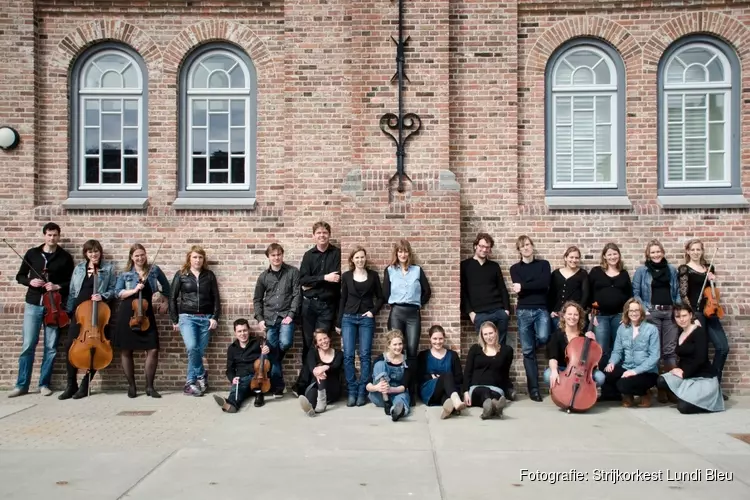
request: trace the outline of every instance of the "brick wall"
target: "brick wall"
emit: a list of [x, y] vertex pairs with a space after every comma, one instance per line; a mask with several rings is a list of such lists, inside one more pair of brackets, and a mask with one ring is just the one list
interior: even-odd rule
[[[513, 241], [521, 233], [531, 234], [541, 255], [558, 268], [568, 244], [579, 244], [586, 268], [596, 264], [601, 247], [610, 239], [621, 244], [630, 273], [640, 264], [645, 240], [656, 236], [665, 244], [670, 262], [679, 263], [683, 241], [701, 236], [711, 250], [720, 245], [716, 258], [731, 350], [724, 383], [729, 390], [750, 392], [750, 372], [740, 366], [750, 356], [748, 292], [748, 212], [739, 210], [662, 210], [656, 202], [656, 63], [667, 44], [688, 32], [712, 32], [737, 48], [742, 66], [746, 68], [750, 10], [745, 2], [712, 1], [682, 8], [683, 2], [612, 1], [604, 11], [593, 1], [405, 1], [405, 35], [411, 35], [406, 57], [405, 112], [419, 113], [423, 127], [407, 148], [405, 193], [394, 190], [394, 145], [377, 127], [382, 114], [397, 111], [397, 88], [393, 82], [398, 6], [390, 2], [257, 0], [132, 1], [22, 0], [5, 7], [0, 15], [0, 65], [16, 70], [0, 74], [0, 121], [17, 127], [23, 144], [14, 152], [0, 152], [5, 174], [0, 182], [0, 220], [4, 236], [20, 250], [40, 242], [40, 226], [52, 219], [63, 227], [63, 245], [77, 257], [83, 241], [94, 236], [103, 243], [106, 257], [123, 266], [130, 243], [141, 240], [153, 254], [162, 238], [167, 238], [157, 260], [171, 279], [191, 244], [204, 244], [221, 285], [224, 318], [206, 353], [211, 373], [223, 372], [225, 347], [231, 338], [230, 318], [252, 315], [251, 295], [255, 280], [266, 263], [263, 251], [271, 240], [284, 244], [287, 262], [297, 265], [311, 242], [310, 227], [321, 218], [333, 225], [333, 242], [343, 248], [342, 262], [353, 245], [363, 244], [380, 273], [390, 257], [390, 245], [400, 237], [409, 238], [434, 288], [433, 299], [424, 312], [424, 330], [435, 321], [445, 325], [451, 342], [465, 353], [475, 338], [473, 329], [458, 313], [458, 260], [469, 256], [476, 231], [488, 231], [496, 237], [495, 255], [505, 270], [517, 259]], [[544, 202], [544, 72], [547, 57], [567, 38], [586, 35], [607, 40], [621, 52], [627, 71], [627, 189], [634, 208], [628, 211], [548, 211]], [[102, 40], [120, 40], [141, 53], [149, 71], [149, 207], [143, 211], [63, 210], [68, 180], [68, 75], [75, 57], [88, 46]], [[227, 40], [245, 49], [258, 71], [257, 209], [253, 210], [178, 211], [171, 208], [177, 191], [177, 77], [182, 59], [192, 48], [210, 40]], [[10, 387], [16, 378], [24, 290], [13, 281], [19, 262], [9, 251], [0, 253], [0, 386]], [[162, 350], [158, 378], [159, 388], [178, 388], [184, 380], [186, 358], [180, 336], [160, 317]], [[102, 377], [105, 388], [125, 386], [117, 359]], [[302, 343], [298, 334], [293, 355], [287, 359], [287, 377], [293, 377]], [[375, 352], [381, 349], [387, 311], [380, 314]], [[59, 388], [64, 372], [61, 352], [53, 383]], [[519, 345], [514, 373], [524, 387]], [[750, 187], [747, 171], [743, 171], [743, 188]], [[511, 342], [517, 342], [513, 318]]]

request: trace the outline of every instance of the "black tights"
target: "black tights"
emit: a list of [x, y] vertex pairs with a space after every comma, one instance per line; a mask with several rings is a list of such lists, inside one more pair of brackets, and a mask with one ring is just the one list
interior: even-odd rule
[[456, 390], [453, 375], [450, 371], [439, 375], [434, 391], [427, 404], [429, 406], [436, 406], [440, 405], [450, 397]]
[[[145, 364], [147, 388], [153, 389], [156, 370], [158, 365], [158, 349], [149, 349], [147, 353]], [[136, 387], [134, 369], [134, 365], [133, 350], [122, 350], [121, 355], [121, 361], [126, 378], [130, 387]]]
[[[682, 414], [688, 414], [707, 413], [708, 411], [685, 401], [678, 398], [677, 410]], [[657, 388], [668, 391], [670, 394], [674, 395], [666, 381], [661, 375], [657, 380]]]
[[472, 393], [471, 402], [472, 400], [472, 406], [477, 406], [481, 407], [486, 399], [500, 399], [501, 395], [495, 391], [487, 387], [475, 387]]

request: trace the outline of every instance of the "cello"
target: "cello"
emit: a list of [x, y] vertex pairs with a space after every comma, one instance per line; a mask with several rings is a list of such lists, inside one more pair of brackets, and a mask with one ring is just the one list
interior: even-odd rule
[[583, 412], [588, 410], [597, 403], [597, 389], [593, 377], [593, 372], [602, 357], [602, 348], [598, 343], [586, 336], [579, 336], [568, 343], [565, 351], [567, 366], [559, 375], [559, 383], [550, 388], [550, 396], [556, 405], [568, 413], [575, 412]]
[[[80, 328], [78, 336], [73, 342], [68, 353], [68, 361], [77, 368], [88, 370], [91, 377], [94, 370], [102, 370], [110, 364], [113, 358], [113, 352], [111, 344], [104, 334], [104, 330], [110, 319], [111, 311], [108, 305], [102, 301], [88, 300], [80, 304], [75, 311], [75, 319]], [[95, 264], [93, 271], [93, 287], [95, 294], [98, 289], [98, 270]]]
[[[42, 304], [44, 308], [44, 312], [43, 325], [52, 327], [63, 328], [69, 325], [70, 321], [69, 317], [65, 311], [62, 302], [62, 295], [57, 291], [45, 291], [42, 296]], [[34, 269], [4, 238], [2, 241], [29, 267], [38, 278], [45, 282], [49, 282], [49, 277], [46, 269], [43, 270], [41, 274]]]

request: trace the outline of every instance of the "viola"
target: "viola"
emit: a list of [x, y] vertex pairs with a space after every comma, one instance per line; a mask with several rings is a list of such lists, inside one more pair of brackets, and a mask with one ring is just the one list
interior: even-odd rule
[[[137, 332], [143, 332], [149, 330], [150, 326], [150, 320], [146, 314], [149, 306], [148, 301], [142, 297], [142, 290], [138, 290], [138, 298], [133, 300], [131, 303], [133, 314], [129, 321], [129, 325], [132, 331]], [[139, 280], [139, 283], [143, 283], [143, 280]]]
[[[266, 393], [270, 391], [271, 387], [271, 381], [269, 375], [271, 368], [271, 362], [268, 360], [266, 355], [261, 353], [260, 358], [256, 359], [253, 366], [254, 370], [254, 375], [251, 380], [250, 387], [253, 391], [259, 391], [262, 393]], [[261, 348], [266, 345], [265, 339], [264, 337]]]
[[[80, 304], [75, 311], [75, 319], [80, 328], [78, 336], [70, 347], [68, 354], [68, 359], [71, 364], [79, 369], [100, 370], [105, 368], [112, 362], [113, 352], [111, 344], [104, 334], [104, 330], [110, 319], [111, 311], [108, 305], [102, 301], [89, 300]], [[97, 266], [94, 266], [93, 277], [94, 294], [98, 289], [98, 273]]]
[[552, 400], [556, 405], [569, 413], [574, 412], [583, 412], [588, 410], [597, 403], [597, 389], [593, 377], [593, 372], [597, 367], [602, 355], [602, 348], [597, 342], [585, 336], [581, 336], [574, 339], [569, 342], [565, 352], [567, 363], [566, 369], [559, 374], [559, 383], [553, 386], [550, 391]]
[[[62, 302], [62, 295], [57, 291], [45, 291], [42, 297], [42, 304], [44, 308], [44, 315], [43, 322], [45, 326], [63, 328], [69, 325], [70, 319], [68, 315], [65, 311]], [[41, 281], [49, 282], [48, 274], [46, 269], [42, 270], [41, 274], [34, 269], [4, 238], [3, 241], [31, 270]]]

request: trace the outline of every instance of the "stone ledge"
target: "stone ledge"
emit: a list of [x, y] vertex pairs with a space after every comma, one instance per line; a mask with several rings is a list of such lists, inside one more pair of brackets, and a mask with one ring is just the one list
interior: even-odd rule
[[590, 197], [580, 196], [545, 196], [545, 203], [550, 210], [579, 210], [602, 209], [615, 209], [628, 210], [632, 208], [632, 204], [627, 196], [594, 196]]
[[145, 209], [148, 203], [148, 197], [120, 198], [101, 198], [75, 197], [71, 196], [62, 203], [62, 207], [69, 210], [85, 209], [126, 209], [141, 210]]
[[657, 200], [662, 208], [669, 209], [689, 209], [696, 208], [700, 209], [715, 208], [748, 208], [750, 204], [746, 198], [740, 194], [732, 195], [705, 195], [701, 196], [689, 195], [684, 195], [658, 196]]

